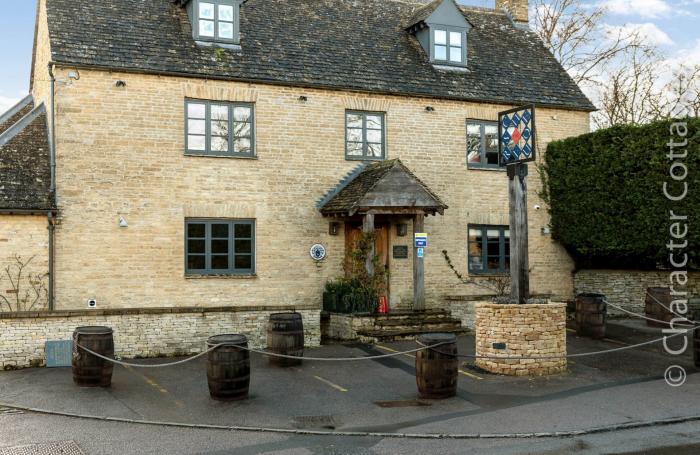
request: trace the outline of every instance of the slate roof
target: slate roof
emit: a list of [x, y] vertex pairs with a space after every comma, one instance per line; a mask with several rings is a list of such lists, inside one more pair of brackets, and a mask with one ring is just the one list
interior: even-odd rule
[[[50, 155], [46, 109], [42, 103], [28, 112], [8, 127], [4, 128], [7, 122], [2, 124], [3, 130], [0, 134], [0, 210], [7, 211], [15, 210], [22, 211], [39, 211], [43, 212], [55, 209], [55, 203], [50, 191], [50, 183], [51, 177], [49, 159]], [[30, 104], [22, 109], [23, 113]]]
[[434, 0], [423, 7], [418, 7], [405, 24], [405, 27], [408, 28], [418, 23], [426, 20], [440, 5], [443, 0]]
[[431, 200], [432, 204], [429, 208], [433, 211], [441, 212], [448, 207], [441, 200], [433, 191], [419, 179], [398, 159], [379, 161], [362, 165], [354, 170], [349, 177], [341, 181], [339, 185], [321, 200], [318, 205], [321, 212], [326, 215], [353, 215], [361, 206], [361, 202], [377, 185], [386, 176], [393, 170], [398, 168], [410, 178], [416, 186], [426, 192]]
[[463, 8], [464, 15], [473, 26], [468, 37], [468, 71], [450, 71], [433, 67], [417, 40], [405, 30], [406, 23], [425, 3], [408, 0], [248, 0], [241, 8], [241, 50], [229, 49], [217, 50], [195, 44], [185, 8], [171, 0], [47, 0], [47, 11], [53, 61], [74, 66], [177, 75], [403, 95], [515, 104], [530, 103], [590, 111], [596, 109], [533, 33], [516, 27], [505, 13], [493, 10]]
[[30, 95], [20, 101], [6, 112], [0, 116], [0, 135], [4, 134], [3, 133], [27, 114], [35, 108], [32, 95]]

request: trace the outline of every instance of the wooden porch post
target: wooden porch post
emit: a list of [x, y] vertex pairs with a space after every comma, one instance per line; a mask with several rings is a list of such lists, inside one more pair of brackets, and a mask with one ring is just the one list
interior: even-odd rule
[[[417, 254], [417, 249], [415, 246], [415, 239], [414, 242], [413, 269], [414, 300], [413, 303], [413, 310], [425, 310], [424, 268], [424, 260], [421, 256], [420, 259]], [[414, 216], [413, 225], [413, 230], [414, 234], [424, 232], [424, 219], [425, 215], [422, 213], [418, 213]]]
[[[374, 212], [368, 211], [363, 218], [363, 233], [374, 233], [375, 229], [374, 216]], [[372, 243], [366, 259], [365, 260], [365, 267], [367, 272], [371, 277], [374, 273], [374, 268], [373, 259], [375, 255], [375, 245], [373, 241]]]
[[527, 189], [526, 185], [527, 165], [520, 163], [508, 166], [510, 215], [510, 248], [511, 300], [519, 304], [525, 304], [529, 296], [529, 272], [528, 249], [527, 202]]

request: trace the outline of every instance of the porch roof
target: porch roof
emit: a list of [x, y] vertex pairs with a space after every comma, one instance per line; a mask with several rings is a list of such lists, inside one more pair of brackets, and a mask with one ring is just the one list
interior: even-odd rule
[[318, 206], [323, 216], [350, 216], [371, 211], [378, 213], [409, 213], [442, 214], [448, 207], [432, 190], [419, 179], [398, 159], [362, 165], [346, 179], [343, 180], [320, 201]]

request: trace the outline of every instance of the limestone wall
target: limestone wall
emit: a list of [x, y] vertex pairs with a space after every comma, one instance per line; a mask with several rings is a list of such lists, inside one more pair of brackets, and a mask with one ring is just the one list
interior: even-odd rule
[[[528, 357], [550, 357], [566, 355], [566, 304], [560, 303], [517, 305], [478, 303], [476, 307], [476, 356]], [[517, 376], [539, 376], [565, 372], [567, 363], [565, 358], [540, 360], [534, 359], [477, 359], [475, 363], [479, 367], [494, 373]], [[493, 343], [505, 343], [505, 349], [496, 349]]]
[[[644, 315], [644, 304], [647, 287], [669, 287], [671, 283], [669, 277], [669, 271], [604, 270], [578, 270], [574, 276], [574, 287], [576, 293], [603, 293], [609, 302], [633, 312]], [[688, 292], [688, 297], [700, 297], [700, 272], [690, 272], [688, 276], [688, 283], [684, 290], [677, 285], [675, 290]], [[608, 315], [624, 315], [625, 313], [610, 306], [608, 306]]]
[[[239, 333], [247, 335], [251, 347], [266, 348], [266, 331], [269, 314], [280, 310], [268, 307], [254, 308], [242, 307], [237, 308], [193, 308], [130, 310], [111, 310], [44, 312], [17, 314], [0, 313], [0, 368], [8, 369], [44, 365], [46, 360], [44, 353], [45, 342], [49, 340], [70, 340], [74, 329], [79, 326], [94, 325], [104, 325], [114, 328], [115, 354], [124, 358], [187, 355], [203, 352], [207, 338], [216, 334]], [[318, 346], [320, 342], [320, 318], [318, 309], [295, 309], [302, 314], [306, 346]]]

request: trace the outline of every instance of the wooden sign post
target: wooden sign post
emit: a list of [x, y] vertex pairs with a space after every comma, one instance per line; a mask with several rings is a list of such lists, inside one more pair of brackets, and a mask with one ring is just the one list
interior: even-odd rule
[[526, 178], [528, 173], [527, 162], [534, 161], [536, 157], [535, 143], [535, 106], [524, 106], [499, 113], [499, 166], [507, 166], [507, 174], [509, 183], [510, 258], [511, 296], [511, 303], [525, 304], [529, 297], [528, 225], [527, 220], [527, 191]]

